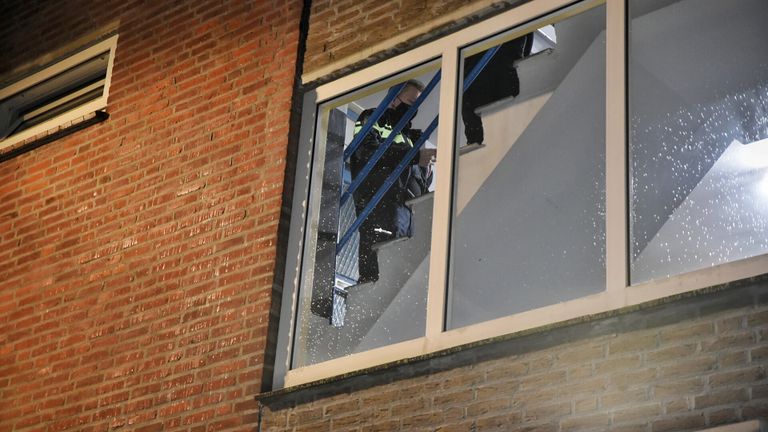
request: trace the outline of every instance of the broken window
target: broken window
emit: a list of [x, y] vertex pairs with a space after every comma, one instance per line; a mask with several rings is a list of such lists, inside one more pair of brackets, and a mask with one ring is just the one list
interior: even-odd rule
[[313, 164], [305, 261], [299, 307], [294, 365], [299, 367], [405, 340], [418, 338], [424, 335], [431, 232], [433, 176], [436, 166], [435, 150], [440, 78], [437, 63], [407, 72], [394, 79], [376, 83], [351, 94], [320, 104], [317, 113], [315, 156]]
[[763, 17], [768, 16], [768, 3], [758, 0], [718, 1], [714, 0], [648, 1], [632, 0], [630, 4], [630, 70], [631, 254], [631, 281], [638, 283], [764, 254], [768, 249], [768, 80], [768, 52], [764, 48], [768, 33]]

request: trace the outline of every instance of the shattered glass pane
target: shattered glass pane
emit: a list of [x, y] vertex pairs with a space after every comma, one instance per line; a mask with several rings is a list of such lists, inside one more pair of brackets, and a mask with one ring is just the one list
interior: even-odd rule
[[635, 284], [763, 254], [768, 250], [768, 197], [765, 185], [768, 174], [768, 53], [764, 45], [768, 38], [768, 29], [763, 22], [768, 13], [768, 2], [757, 0], [737, 0], [726, 2], [715, 0], [632, 0], [630, 4], [630, 182], [631, 283]]
[[425, 329], [427, 282], [431, 233], [433, 179], [436, 168], [437, 117], [440, 75], [436, 63], [421, 67], [418, 73], [412, 72], [321, 104], [318, 109], [307, 225], [292, 364], [296, 368], [423, 336]]

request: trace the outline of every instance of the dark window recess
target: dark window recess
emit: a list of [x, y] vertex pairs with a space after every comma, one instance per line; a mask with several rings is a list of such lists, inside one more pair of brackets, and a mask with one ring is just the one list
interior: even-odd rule
[[99, 98], [103, 95], [106, 80], [109, 52], [105, 52], [0, 101], [0, 141], [12, 135], [32, 127]]

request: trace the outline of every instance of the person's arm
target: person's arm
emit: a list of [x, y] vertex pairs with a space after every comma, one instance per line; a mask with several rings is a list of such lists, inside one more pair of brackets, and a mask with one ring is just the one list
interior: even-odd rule
[[419, 158], [418, 165], [423, 167], [427, 167], [432, 163], [436, 162], [436, 149], [432, 148], [422, 148], [419, 153]]

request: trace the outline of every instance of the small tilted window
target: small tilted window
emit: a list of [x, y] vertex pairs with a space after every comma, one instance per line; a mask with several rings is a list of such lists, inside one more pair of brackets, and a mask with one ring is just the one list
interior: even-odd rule
[[7, 147], [97, 111], [102, 110], [106, 107], [117, 36], [113, 36], [4, 87], [0, 88], [0, 149]]

